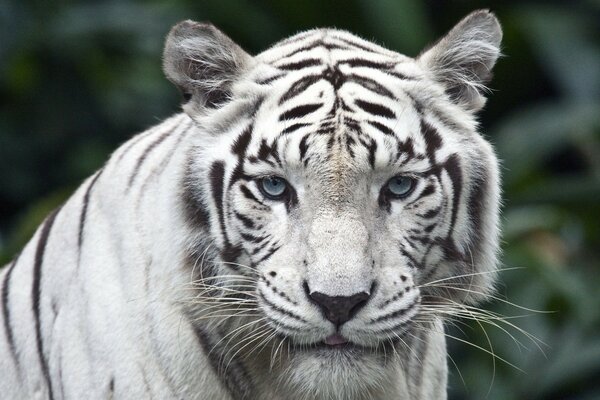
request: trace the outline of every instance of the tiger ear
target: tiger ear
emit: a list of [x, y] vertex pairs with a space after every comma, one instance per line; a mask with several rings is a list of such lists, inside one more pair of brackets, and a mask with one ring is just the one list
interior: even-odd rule
[[433, 78], [444, 85], [446, 90], [455, 101], [469, 110], [478, 111], [484, 106], [486, 99], [483, 94], [486, 90], [485, 84], [491, 80], [493, 67], [500, 55], [500, 44], [502, 37], [502, 30], [498, 20], [489, 10], [476, 10], [463, 19], [433, 46], [420, 54], [417, 59], [422, 66], [433, 74]]
[[189, 20], [179, 23], [173, 27], [167, 37], [163, 57], [163, 68], [167, 78], [179, 88], [188, 104], [184, 108], [192, 106], [192, 110], [185, 111], [201, 110], [206, 107], [215, 108], [226, 102], [230, 95], [231, 87], [236, 80], [248, 67], [252, 62], [252, 57], [227, 36], [211, 24], [207, 23], [199, 23]]

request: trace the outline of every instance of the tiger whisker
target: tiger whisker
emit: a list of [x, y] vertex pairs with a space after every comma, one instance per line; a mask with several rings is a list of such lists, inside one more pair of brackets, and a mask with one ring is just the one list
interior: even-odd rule
[[[451, 335], [445, 332], [433, 331], [434, 332], [444, 335], [444, 336], [468, 345], [480, 350], [488, 354], [497, 359], [514, 368], [521, 372], [525, 372], [522, 369], [511, 363], [505, 359], [499, 356], [493, 352], [483, 347], [473, 343], [461, 338]], [[415, 329], [424, 330], [428, 332], [432, 332], [432, 330], [423, 328], [415, 327]]]
[[[215, 350], [220, 343], [227, 339], [227, 342], [224, 347], [228, 347], [229, 344], [234, 338], [245, 330], [254, 325], [262, 322], [266, 318], [264, 317], [262, 318], [256, 319], [237, 327], [233, 330], [225, 335], [216, 343], [213, 346], [209, 353], [210, 354]], [[260, 329], [264, 327], [259, 327]]]
[[486, 314], [477, 314], [472, 312], [466, 313], [459, 309], [452, 310], [447, 308], [445, 309], [436, 309], [430, 310], [424, 309], [423, 315], [431, 314], [434, 315], [438, 315], [442, 314], [446, 315], [446, 320], [461, 323], [459, 320], [452, 319], [452, 317], [459, 317], [465, 319], [483, 322], [499, 329], [505, 333], [519, 346], [523, 348], [528, 348], [506, 329], [496, 322], [501, 322], [507, 325], [507, 326], [516, 330], [533, 342], [540, 351], [544, 352], [540, 345], [547, 345], [538, 338], [528, 332], [504, 319], [503, 317], [494, 315], [493, 317]]
[[[226, 366], [224, 370], [224, 372], [226, 372], [234, 358], [244, 349], [256, 341], [261, 339], [264, 335], [265, 335], [270, 331], [267, 329], [263, 329], [249, 336], [250, 340], [246, 343], [233, 354], [229, 359], [229, 361]], [[236, 349], [234, 345], [225, 355], [226, 358], [228, 353], [234, 349]], [[244, 338], [244, 340], [237, 344], [243, 343], [243, 342], [248, 340], [248, 338]]]
[[445, 281], [459, 278], [477, 276], [491, 274], [496, 275], [494, 274], [500, 273], [504, 271], [516, 270], [517, 269], [521, 269], [524, 267], [508, 267], [510, 268], [505, 268], [498, 270], [488, 271], [484, 271], [473, 273], [462, 274], [444, 278], [428, 282], [418, 285], [421, 287], [427, 286], [432, 284]]
[[[484, 295], [492, 299], [514, 307], [522, 310], [537, 313], [552, 313], [552, 311], [537, 310], [528, 308], [509, 301], [500, 297], [491, 294], [473, 290], [462, 288], [457, 287], [449, 285], [437, 285], [434, 287], [440, 287], [454, 290], [463, 291], [471, 293]], [[423, 288], [423, 285], [419, 286]]]

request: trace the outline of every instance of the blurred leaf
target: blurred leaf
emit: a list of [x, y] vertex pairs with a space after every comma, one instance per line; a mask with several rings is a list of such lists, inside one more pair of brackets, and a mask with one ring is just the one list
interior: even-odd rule
[[505, 118], [494, 130], [493, 136], [496, 142], [496, 148], [504, 165], [506, 185], [510, 187], [539, 168], [541, 162], [558, 149], [576, 141], [583, 137], [597, 137], [600, 130], [600, 102], [578, 103], [554, 102], [546, 102], [529, 106]]
[[422, 48], [434, 39], [431, 27], [426, 17], [425, 8], [423, 3], [417, 0], [362, 0], [358, 2], [366, 16], [366, 21], [385, 47], [396, 50], [411, 56], [416, 56]]
[[598, 63], [600, 56], [600, 46], [594, 42], [600, 33], [600, 26], [598, 22], [599, 15], [591, 15], [556, 6], [537, 6], [525, 6], [518, 8], [518, 20], [521, 24], [522, 32], [527, 35], [532, 42], [532, 48], [544, 62], [542, 66], [549, 70], [550, 76], [554, 77], [566, 96], [583, 101], [593, 99], [597, 100], [600, 95], [600, 69]]

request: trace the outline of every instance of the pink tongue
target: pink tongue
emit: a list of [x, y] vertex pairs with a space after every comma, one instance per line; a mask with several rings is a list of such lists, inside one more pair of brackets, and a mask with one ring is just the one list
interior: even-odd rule
[[341, 335], [336, 333], [327, 337], [324, 341], [325, 344], [333, 346], [334, 345], [339, 345], [344, 344], [348, 342], [348, 340]]

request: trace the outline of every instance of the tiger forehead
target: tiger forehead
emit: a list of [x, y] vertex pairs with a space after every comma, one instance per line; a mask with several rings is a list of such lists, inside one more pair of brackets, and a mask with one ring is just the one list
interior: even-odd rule
[[283, 41], [256, 57], [260, 61], [251, 79], [264, 89], [252, 114], [250, 125], [236, 140], [231, 150], [239, 155], [241, 148], [250, 165], [266, 164], [272, 173], [298, 168], [315, 170], [324, 178], [341, 180], [369, 170], [379, 169], [406, 161], [419, 152], [418, 134], [419, 124], [418, 106], [410, 93], [411, 86], [421, 80], [420, 71], [413, 60], [342, 31], [323, 29], [311, 31]]
[[[365, 170], [406, 161], [406, 157], [414, 157], [421, 147], [417, 135], [420, 122], [419, 113], [408, 98], [383, 98], [354, 80], [352, 85], [343, 83], [352, 82], [341, 73], [331, 73], [327, 70], [311, 78], [311, 83], [300, 93], [293, 96], [288, 95], [289, 89], [282, 94], [276, 90], [270, 101], [263, 105], [251, 123], [252, 141], [246, 154], [251, 162], [265, 161], [273, 165], [279, 164], [313, 167], [318, 163], [320, 171], [331, 169], [338, 171], [352, 169]], [[280, 105], [278, 99], [286, 96], [290, 97]], [[335, 82], [330, 80], [336, 75]], [[387, 90], [382, 85], [380, 90]]]
[[411, 59], [403, 55], [384, 48], [372, 42], [364, 40], [348, 32], [334, 29], [324, 28], [307, 31], [291, 37], [277, 43], [256, 57], [259, 61], [273, 65], [284, 64], [294, 58], [302, 58], [308, 52], [316, 50], [316, 52], [327, 56], [329, 60], [325, 58], [321, 61], [332, 63], [337, 61], [338, 57], [347, 58], [348, 53], [359, 56], [374, 57], [384, 57], [389, 61], [394, 60], [399, 61]]

